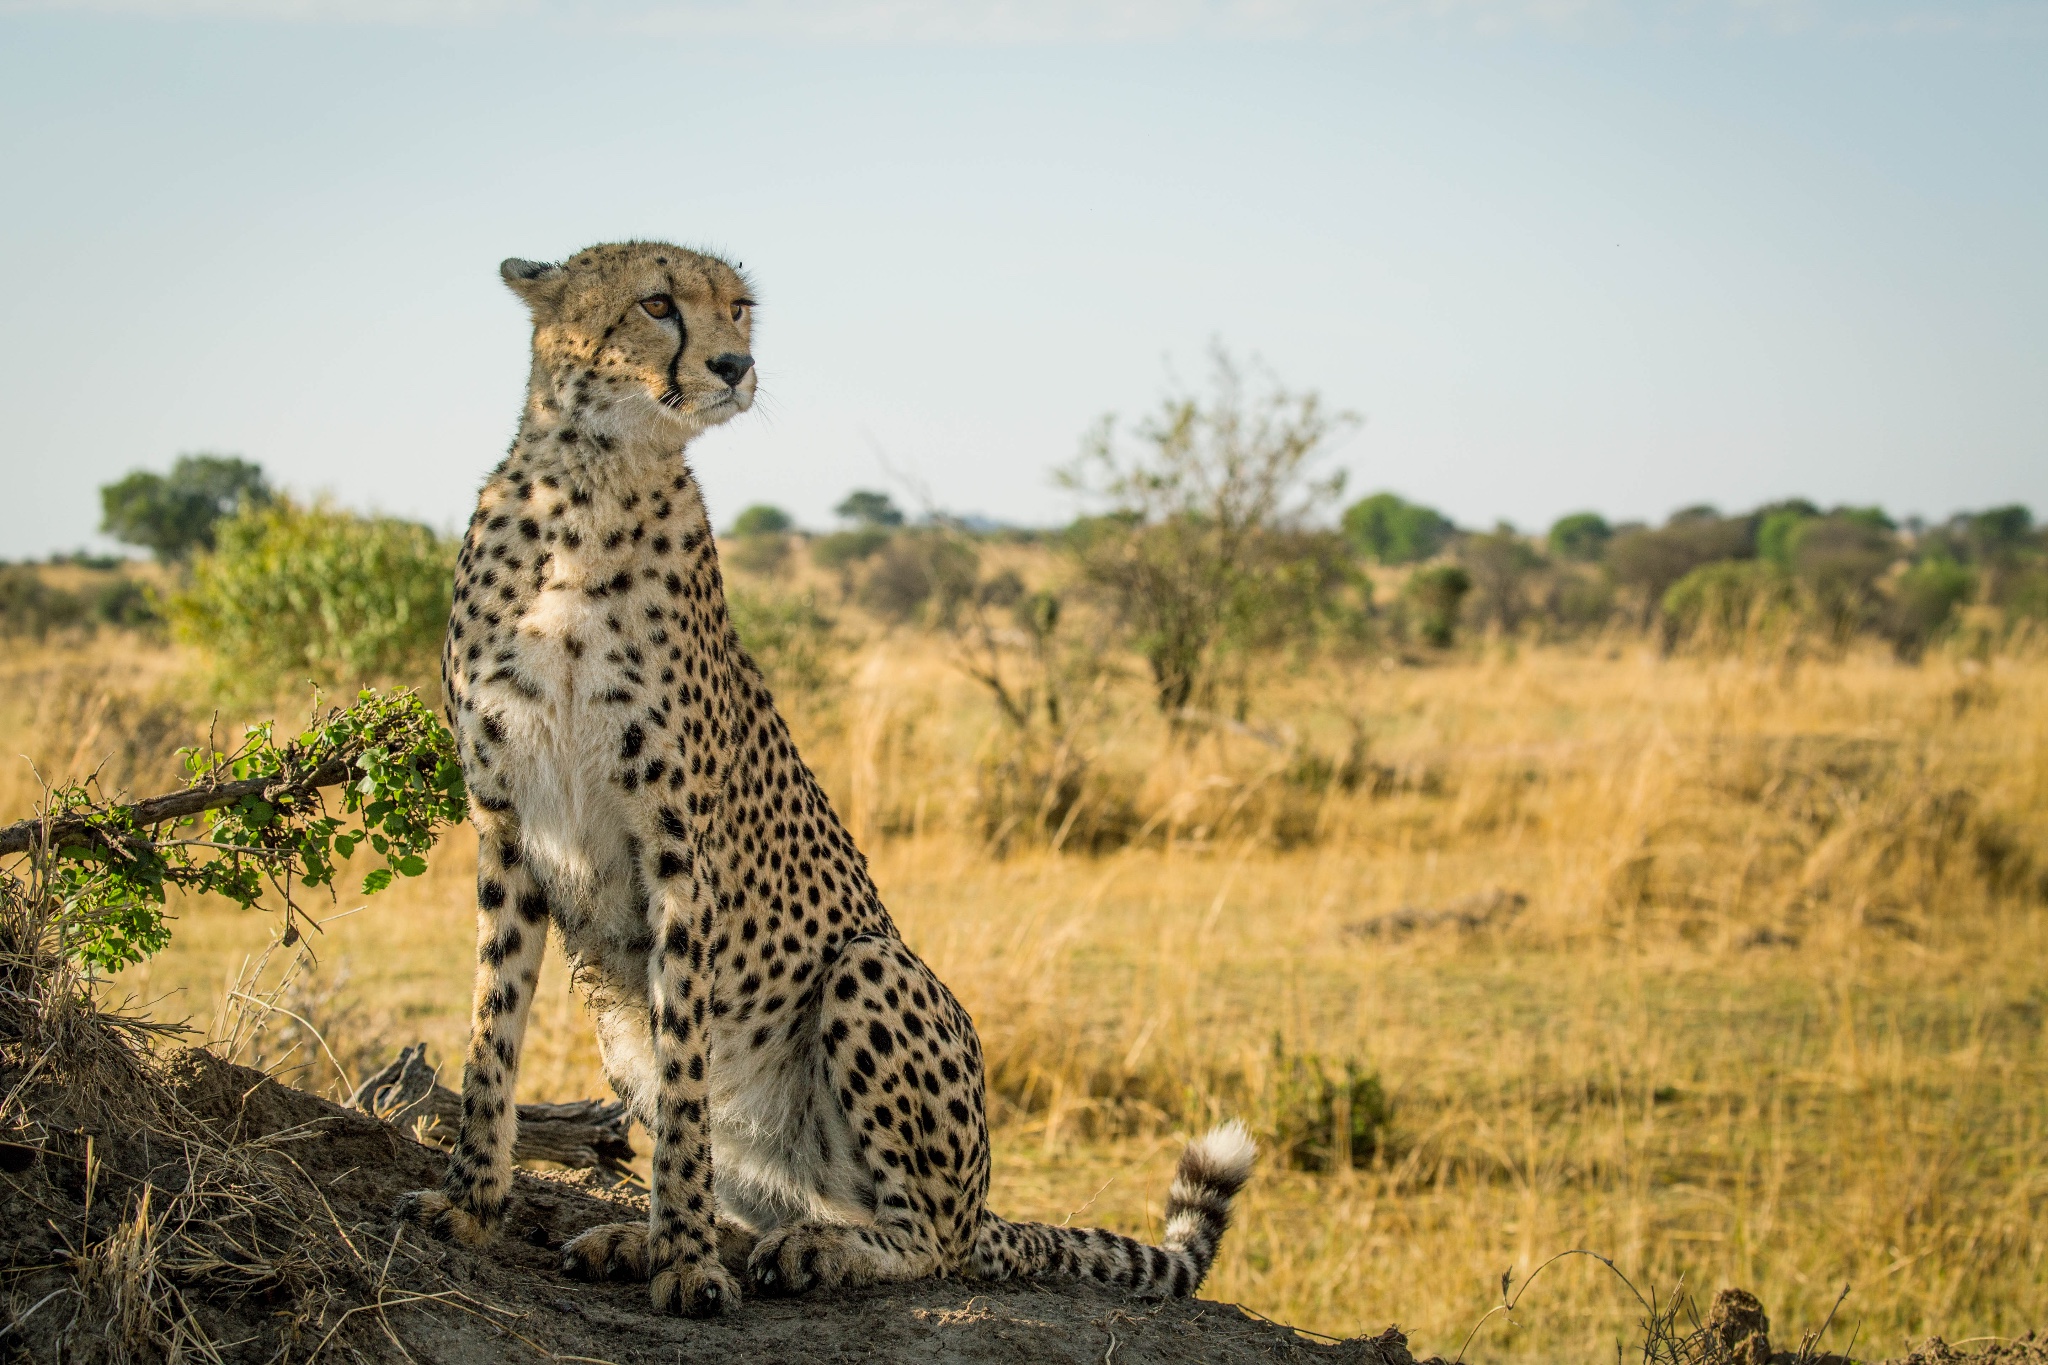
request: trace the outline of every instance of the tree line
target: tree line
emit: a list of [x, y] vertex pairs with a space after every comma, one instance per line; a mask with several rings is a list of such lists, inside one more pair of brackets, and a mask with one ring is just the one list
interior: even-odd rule
[[[1551, 641], [1609, 632], [1648, 632], [1670, 651], [1879, 639], [1908, 661], [1965, 625], [1992, 643], [2048, 619], [2048, 538], [2023, 505], [1997, 507], [1929, 524], [1876, 509], [1787, 499], [1730, 515], [1708, 506], [1685, 507], [1655, 526], [1575, 512], [1540, 533], [1462, 528], [1442, 512], [1384, 491], [1350, 501], [1330, 456], [1358, 420], [1217, 349], [1205, 389], [1172, 393], [1135, 423], [1104, 417], [1055, 476], [1088, 510], [1063, 528], [1020, 529], [900, 507], [887, 492], [856, 488], [837, 506], [838, 528], [807, 535], [778, 507], [748, 506], [723, 529], [729, 565], [772, 586], [764, 596], [734, 595], [742, 620], [813, 676], [825, 605], [772, 590], [802, 556], [838, 586], [838, 605], [949, 634], [1007, 710], [1059, 705], [1051, 681], [1011, 685], [1005, 652], [1041, 659], [1125, 647], [1144, 661], [1158, 709], [1170, 714], [1243, 708], [1253, 672], [1275, 653], [1445, 651], [1478, 634]], [[347, 683], [430, 672], [444, 616], [456, 541], [419, 524], [296, 502], [273, 488], [258, 464], [230, 455], [183, 455], [166, 474], [140, 470], [102, 488], [103, 531], [169, 565], [173, 589], [149, 594], [128, 580], [71, 601], [23, 568], [0, 569], [0, 628], [12, 633], [91, 621], [134, 625], [165, 616], [178, 633], [207, 644], [233, 675], [308, 676]], [[1042, 582], [984, 566], [1002, 542], [1032, 543], [1052, 553]], [[1085, 640], [1066, 640], [1078, 612], [1091, 622]]]

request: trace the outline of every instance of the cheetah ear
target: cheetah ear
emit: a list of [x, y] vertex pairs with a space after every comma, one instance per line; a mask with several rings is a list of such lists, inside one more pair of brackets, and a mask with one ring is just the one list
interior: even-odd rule
[[536, 312], [553, 307], [560, 301], [566, 281], [566, 272], [557, 264], [533, 261], [520, 258], [509, 258], [500, 263], [499, 271], [506, 284]]

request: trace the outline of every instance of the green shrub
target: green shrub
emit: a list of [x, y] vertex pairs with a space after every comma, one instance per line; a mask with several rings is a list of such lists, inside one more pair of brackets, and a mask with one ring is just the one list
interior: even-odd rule
[[1795, 627], [1802, 619], [1804, 603], [1797, 581], [1773, 563], [1755, 560], [1728, 560], [1705, 565], [1689, 572], [1666, 591], [1660, 604], [1666, 648], [1687, 644], [1710, 650], [1731, 649], [1770, 634]]
[[255, 697], [271, 693], [279, 684], [308, 678], [327, 686], [424, 679], [433, 676], [450, 609], [457, 542], [416, 523], [388, 517], [360, 515], [332, 507], [279, 501], [266, 507], [248, 507], [216, 527], [216, 549], [195, 560], [190, 585], [166, 604], [177, 636], [204, 648], [216, 659], [227, 691]]
[[1460, 607], [1473, 585], [1472, 579], [1465, 569], [1456, 565], [1437, 565], [1417, 571], [1407, 582], [1405, 592], [1420, 608], [1419, 632], [1426, 642], [1441, 649], [1453, 644]]
[[1394, 1113], [1378, 1075], [1349, 1057], [1339, 1062], [1313, 1054], [1287, 1052], [1278, 1036], [1274, 1041], [1265, 1138], [1280, 1165], [1298, 1170], [1327, 1171], [1365, 1165], [1382, 1146]]
[[1965, 603], [1975, 586], [1975, 576], [1970, 570], [1944, 557], [1929, 557], [1909, 569], [1896, 581], [1888, 615], [1887, 632], [1899, 657], [1915, 660], [1950, 624], [1957, 607]]
[[834, 679], [828, 661], [834, 622], [819, 611], [810, 593], [797, 597], [769, 597], [728, 588], [728, 610], [742, 643], [775, 690], [786, 694], [807, 695], [821, 691]]

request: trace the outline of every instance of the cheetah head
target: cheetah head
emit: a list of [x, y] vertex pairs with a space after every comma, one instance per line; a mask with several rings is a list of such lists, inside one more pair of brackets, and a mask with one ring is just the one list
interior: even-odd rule
[[667, 244], [636, 242], [590, 247], [560, 264], [508, 259], [499, 267], [506, 284], [528, 304], [534, 320], [531, 402], [571, 415], [582, 425], [619, 437], [689, 438], [750, 408], [758, 382], [750, 347], [753, 302], [747, 282], [734, 267], [720, 259]]

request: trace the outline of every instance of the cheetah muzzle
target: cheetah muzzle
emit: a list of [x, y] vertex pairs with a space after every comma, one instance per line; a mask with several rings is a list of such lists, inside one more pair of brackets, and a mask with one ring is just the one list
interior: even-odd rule
[[509, 1201], [519, 1051], [550, 930], [590, 993], [606, 1075], [654, 1139], [649, 1221], [587, 1229], [562, 1249], [566, 1274], [644, 1281], [658, 1310], [704, 1316], [736, 1307], [744, 1284], [771, 1295], [939, 1275], [1092, 1279], [1150, 1298], [1193, 1293], [1206, 1275], [1256, 1151], [1241, 1125], [1227, 1124], [1188, 1146], [1169, 1194], [1160, 1246], [1101, 1231], [1005, 1221], [986, 1207], [990, 1166], [981, 1047], [969, 1015], [898, 934], [851, 839], [795, 746], [758, 668], [733, 632], [705, 507], [683, 451], [694, 435], [752, 406], [751, 287], [726, 261], [655, 242], [592, 247], [559, 265], [508, 259], [500, 273], [533, 313], [532, 367], [525, 410], [510, 452], [485, 483], [461, 550], [443, 662], [446, 692], [480, 842], [478, 963], [460, 1125], [443, 1188], [405, 1195], [398, 1214], [441, 1238], [480, 1246], [500, 1231]]

